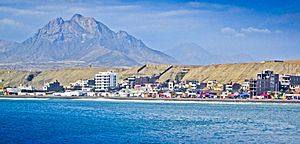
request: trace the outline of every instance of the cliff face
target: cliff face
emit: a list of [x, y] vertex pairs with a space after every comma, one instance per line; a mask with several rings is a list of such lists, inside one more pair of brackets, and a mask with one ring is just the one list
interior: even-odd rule
[[[255, 78], [256, 74], [266, 69], [270, 69], [280, 74], [300, 74], [300, 61], [294, 61], [278, 62], [252, 63], [229, 64], [225, 64], [201, 66], [174, 65], [170, 70], [165, 73], [160, 77], [159, 81], [164, 81], [170, 79], [174, 81], [179, 72], [180, 72], [184, 69], [189, 69], [189, 72], [184, 75], [182, 79], [183, 81], [188, 80], [204, 81], [211, 80], [216, 80], [222, 83], [225, 83], [231, 80], [231, 81], [238, 82], [242, 83], [244, 79]], [[0, 70], [0, 80], [4, 80], [4, 86], [17, 86], [20, 84], [28, 84], [33, 85], [39, 88], [43, 86], [44, 83], [56, 80], [60, 81], [63, 85], [67, 85], [80, 79], [86, 79], [93, 78], [95, 74], [101, 71], [106, 71], [113, 70], [119, 74], [119, 79], [121, 80], [128, 76], [135, 75], [151, 75], [155, 74], [158, 75], [171, 65], [159, 65], [149, 64], [138, 73], [137, 74], [138, 67], [134, 67], [126, 69], [114, 68], [116, 69], [102, 68], [84, 68], [52, 70], [47, 70], [39, 72], [22, 71], [12, 70], [6, 70], [4, 69]], [[33, 80], [28, 80], [28, 75], [33, 75]]]

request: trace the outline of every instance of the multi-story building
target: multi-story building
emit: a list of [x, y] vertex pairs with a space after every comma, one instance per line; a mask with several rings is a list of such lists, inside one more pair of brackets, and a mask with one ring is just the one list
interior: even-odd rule
[[258, 73], [257, 75], [256, 92], [257, 95], [265, 94], [272, 91], [279, 91], [279, 74], [275, 74], [273, 71], [269, 70], [265, 70], [261, 72], [263, 73]]
[[256, 96], [257, 94], [256, 87], [257, 89], [257, 80], [255, 79], [250, 79], [249, 82], [249, 90], [250, 96]]
[[238, 92], [240, 90], [241, 86], [240, 84], [236, 83], [234, 83], [230, 81], [229, 83], [223, 85], [223, 91], [231, 92], [235, 93], [233, 92]]
[[232, 89], [232, 82], [228, 82], [230, 83], [223, 84], [223, 91], [230, 91], [231, 93]]
[[250, 88], [250, 80], [246, 79], [246, 81], [245, 79], [241, 87], [241, 88], [243, 92], [249, 92]]
[[290, 75], [282, 74], [280, 76], [279, 74], [280, 88], [281, 90], [285, 91], [289, 88], [290, 82]]
[[159, 78], [159, 77], [155, 75], [149, 76], [144, 76], [138, 75], [136, 76], [128, 77], [124, 79], [123, 83], [121, 85], [122, 88], [134, 88], [136, 86], [145, 86], [147, 84], [155, 84], [157, 79]]
[[289, 89], [290, 85], [300, 85], [300, 75], [293, 75], [281, 74], [283, 75], [279, 75], [280, 87], [282, 90], [287, 91], [285, 90]]
[[118, 86], [117, 79], [117, 73], [111, 72], [99, 72], [99, 73], [95, 75], [95, 91], [98, 92], [105, 92], [109, 90], [109, 89], [113, 89], [117, 87]]
[[122, 88], [127, 88], [131, 89], [134, 88], [135, 84], [135, 76], [131, 76], [133, 77], [128, 77], [124, 79], [123, 83], [121, 85]]

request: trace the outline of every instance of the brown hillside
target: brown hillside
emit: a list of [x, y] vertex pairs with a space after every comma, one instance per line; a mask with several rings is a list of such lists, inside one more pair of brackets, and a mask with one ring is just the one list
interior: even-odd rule
[[[266, 69], [271, 69], [277, 73], [284, 74], [300, 74], [300, 61], [292, 60], [294, 61], [276, 62], [252, 63], [228, 64], [222, 64], [203, 66], [174, 65], [170, 70], [165, 73], [160, 77], [159, 81], [165, 81], [169, 79], [175, 80], [176, 75], [184, 69], [189, 69], [189, 72], [183, 77], [182, 81], [189, 80], [203, 81], [212, 80], [216, 80], [223, 83], [230, 81], [241, 82], [245, 79], [254, 78], [256, 74]], [[44, 83], [56, 80], [60, 81], [63, 85], [67, 85], [78, 80], [82, 79], [86, 79], [93, 78], [94, 75], [100, 71], [108, 71], [112, 70], [119, 73], [119, 79], [122, 80], [128, 76], [137, 75], [158, 75], [171, 65], [155, 65], [151, 64], [142, 69], [139, 73], [137, 73], [138, 67], [134, 67], [126, 69], [116, 68], [112, 69], [106, 68], [77, 68], [69, 69], [51, 70], [47, 70], [39, 72], [35, 72], [14, 70], [10, 70], [4, 69], [0, 70], [0, 80], [4, 79], [4, 86], [17, 86], [20, 84], [29, 84], [35, 86], [39, 88], [43, 86]], [[29, 75], [34, 75], [34, 78], [30, 81], [27, 79]]]

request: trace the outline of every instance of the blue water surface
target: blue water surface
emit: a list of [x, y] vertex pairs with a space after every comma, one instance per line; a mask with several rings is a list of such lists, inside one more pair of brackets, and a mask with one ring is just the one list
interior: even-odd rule
[[0, 143], [24, 143], [28, 144], [37, 143], [80, 143], [84, 144], [89, 143], [300, 143], [300, 106], [296, 104], [243, 104], [221, 103], [177, 103], [110, 101], [68, 100], [0, 100]]

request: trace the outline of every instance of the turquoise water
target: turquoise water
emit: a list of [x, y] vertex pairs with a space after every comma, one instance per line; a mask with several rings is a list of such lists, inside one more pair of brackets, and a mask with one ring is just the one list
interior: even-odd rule
[[35, 143], [172, 143], [300, 143], [300, 106], [293, 104], [240, 104], [218, 103], [184, 103], [138, 102], [116, 101], [61, 100], [2, 100], [0, 102], [0, 143], [26, 143], [30, 144]]

